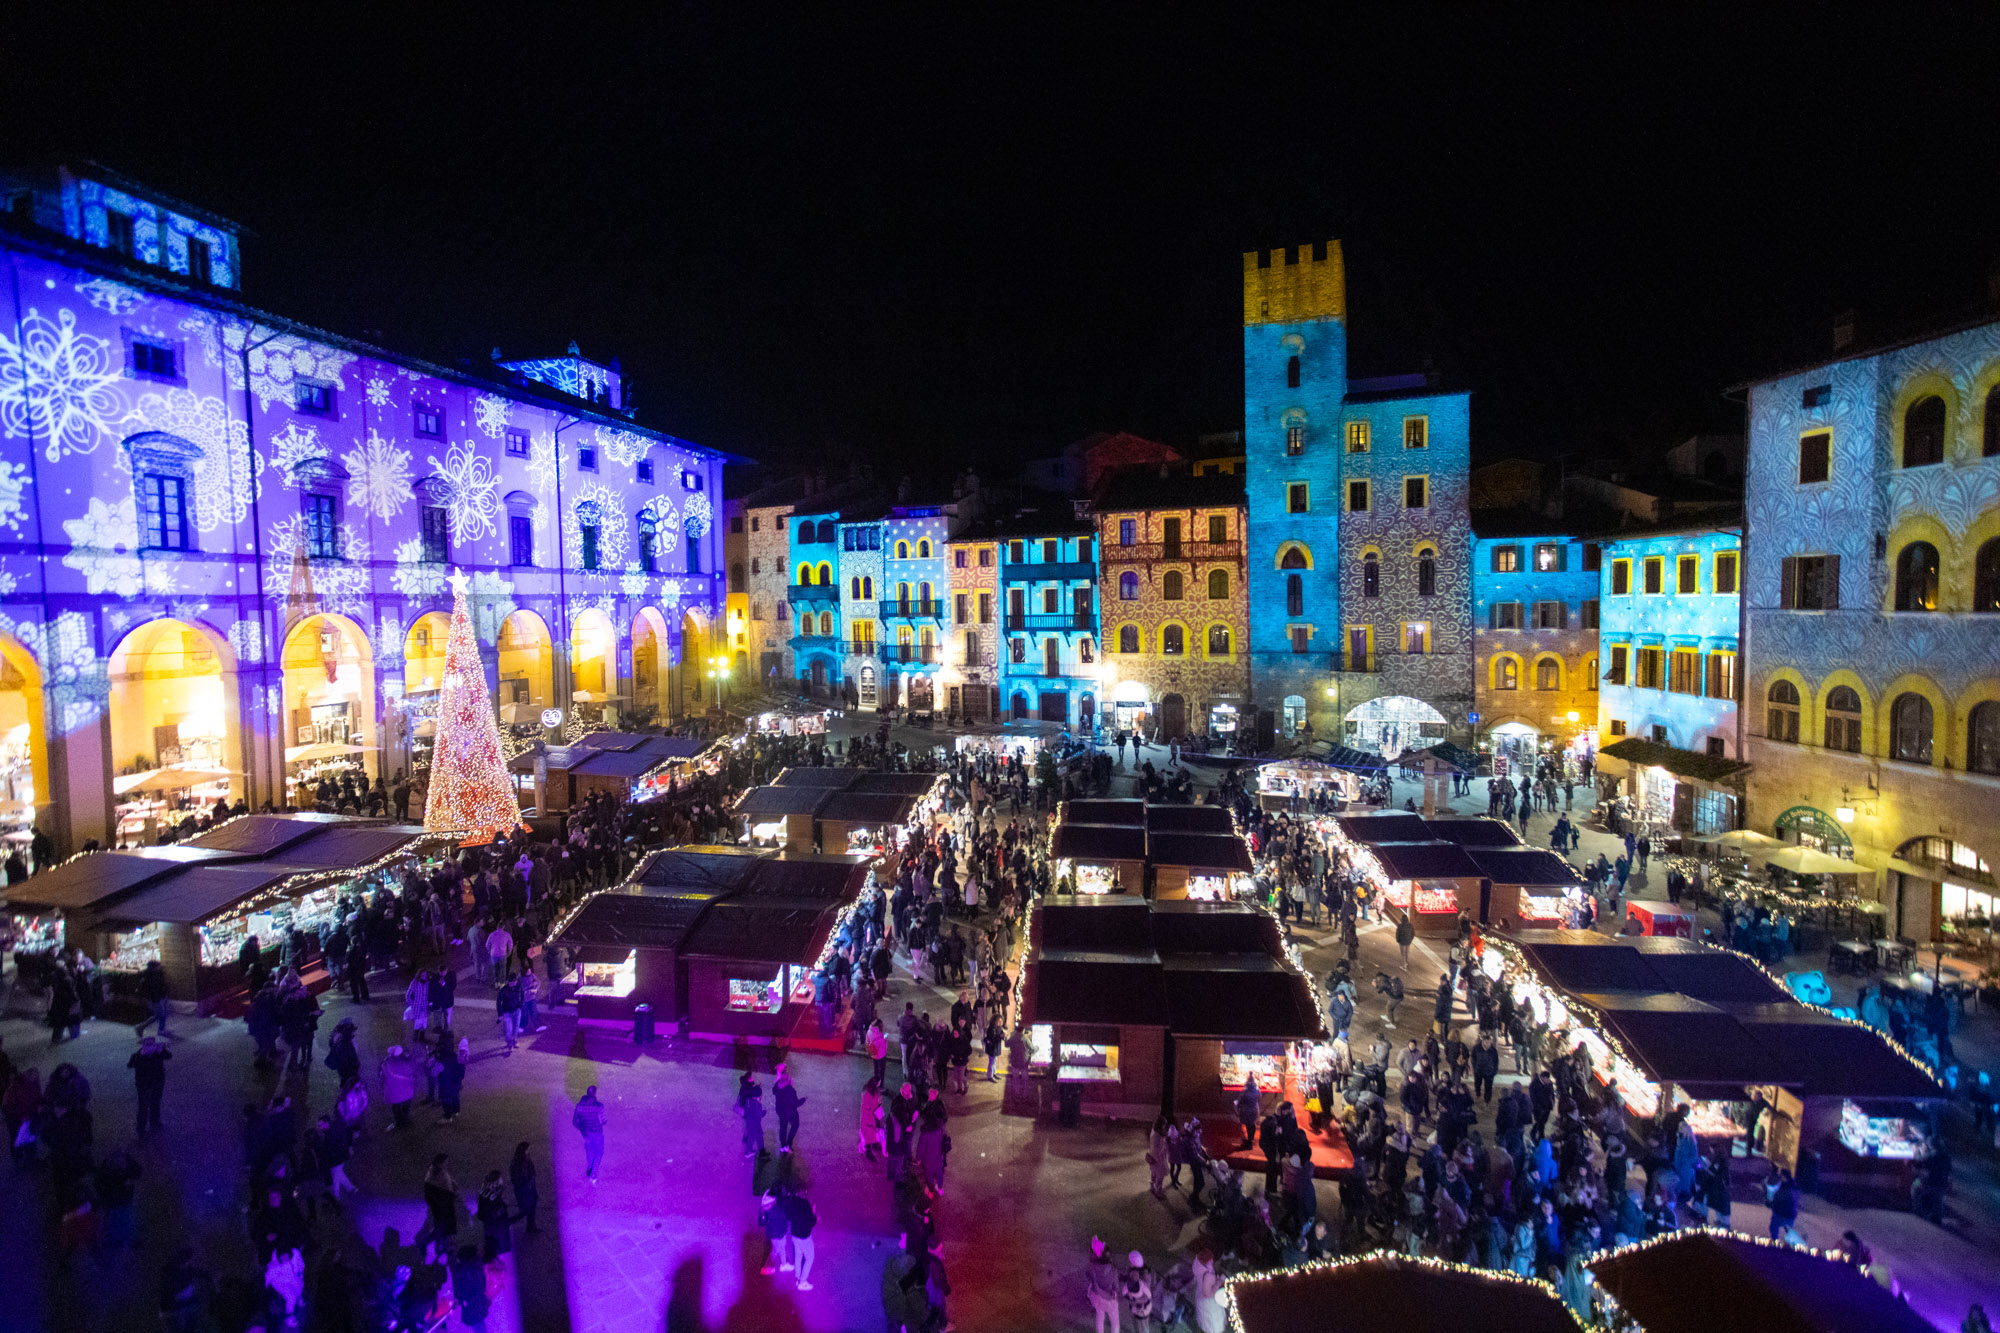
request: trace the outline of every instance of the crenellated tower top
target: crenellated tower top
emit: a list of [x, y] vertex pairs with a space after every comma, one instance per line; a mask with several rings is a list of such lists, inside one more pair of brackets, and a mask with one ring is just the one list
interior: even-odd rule
[[1334, 241], [1266, 252], [1244, 252], [1244, 320], [1245, 326], [1329, 319], [1345, 320], [1345, 274], [1340, 241]]

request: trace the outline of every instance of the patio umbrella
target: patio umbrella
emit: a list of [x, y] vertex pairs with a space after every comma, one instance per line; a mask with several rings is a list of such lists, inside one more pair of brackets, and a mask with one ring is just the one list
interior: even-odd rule
[[1781, 844], [1779, 839], [1750, 829], [1738, 829], [1716, 836], [1712, 840], [1716, 845], [1745, 848], [1779, 847]]
[[1869, 873], [1868, 869], [1849, 859], [1833, 856], [1813, 848], [1802, 846], [1787, 846], [1771, 852], [1764, 857], [1765, 862], [1798, 874], [1823, 875], [1855, 875]]
[[223, 780], [235, 775], [232, 771], [227, 770], [169, 766], [140, 774], [128, 775], [114, 779], [114, 790], [118, 795], [146, 794], [181, 790]]
[[285, 752], [286, 763], [297, 763], [314, 762], [323, 759], [356, 755], [366, 753], [368, 747], [342, 743], [318, 743], [288, 748]]

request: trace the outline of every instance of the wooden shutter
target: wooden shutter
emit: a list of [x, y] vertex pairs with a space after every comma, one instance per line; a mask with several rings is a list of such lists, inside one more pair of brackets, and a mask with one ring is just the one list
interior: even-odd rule
[[1566, 601], [1556, 602], [1556, 629], [1568, 629], [1567, 614], [1568, 605]]
[[1826, 566], [1824, 577], [1824, 608], [1830, 610], [1840, 608], [1840, 557], [1836, 554], [1825, 556]]
[[1784, 609], [1795, 609], [1797, 605], [1797, 557], [1784, 557], [1781, 562], [1781, 593], [1780, 606]]

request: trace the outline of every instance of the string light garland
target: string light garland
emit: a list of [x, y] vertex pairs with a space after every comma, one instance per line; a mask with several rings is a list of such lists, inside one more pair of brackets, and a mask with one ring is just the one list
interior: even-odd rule
[[426, 797], [424, 826], [428, 831], [458, 833], [462, 846], [483, 845], [522, 824], [513, 780], [502, 752], [496, 715], [489, 695], [466, 598], [469, 581], [462, 572], [450, 577], [455, 597], [441, 686], [430, 783]]
[[1251, 1333], [1243, 1320], [1237, 1297], [1237, 1289], [1265, 1284], [1282, 1284], [1303, 1278], [1333, 1275], [1372, 1264], [1419, 1269], [1433, 1275], [1471, 1277], [1491, 1282], [1513, 1284], [1542, 1294], [1564, 1311], [1580, 1333], [1586, 1333], [1590, 1326], [1564, 1301], [1559, 1291], [1544, 1279], [1388, 1249], [1376, 1249], [1359, 1255], [1321, 1258], [1281, 1270], [1242, 1274], [1224, 1280], [1222, 1295], [1231, 1333]]
[[1586, 1273], [1590, 1282], [1597, 1323], [1602, 1327], [1622, 1333], [1644, 1333], [1643, 1326], [1629, 1314], [1603, 1285], [1593, 1270], [1595, 1265], [1698, 1237], [1741, 1243], [1763, 1248], [1792, 1252], [1846, 1266], [1846, 1256], [1836, 1249], [1827, 1249], [1754, 1235], [1712, 1225], [1700, 1224], [1670, 1231], [1599, 1253], [1586, 1263]]

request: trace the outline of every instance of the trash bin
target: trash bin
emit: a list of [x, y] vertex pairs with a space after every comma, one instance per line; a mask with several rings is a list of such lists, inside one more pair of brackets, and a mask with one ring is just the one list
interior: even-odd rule
[[647, 1003], [640, 1003], [635, 1007], [634, 1014], [633, 1040], [638, 1044], [649, 1044], [655, 1039], [655, 1020], [652, 1006]]
[[1058, 1122], [1061, 1127], [1072, 1128], [1079, 1126], [1081, 1116], [1082, 1090], [1081, 1086], [1073, 1084], [1058, 1085]]

